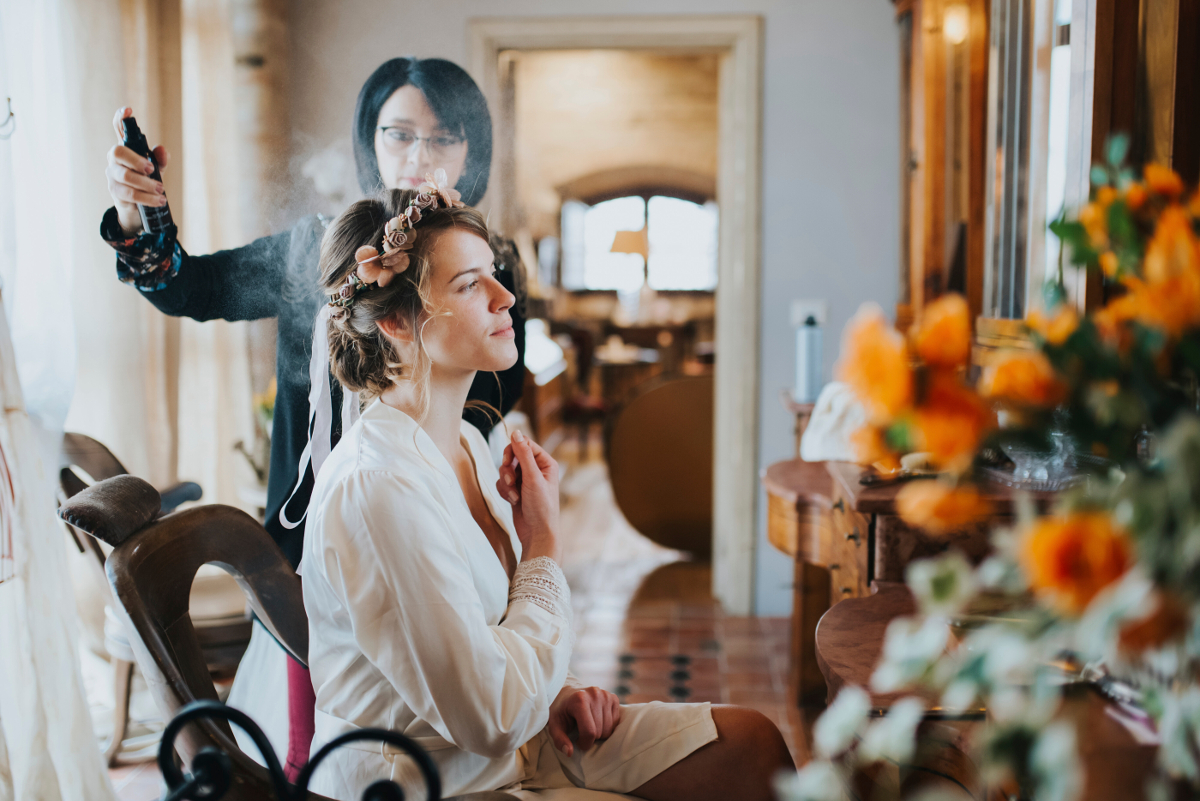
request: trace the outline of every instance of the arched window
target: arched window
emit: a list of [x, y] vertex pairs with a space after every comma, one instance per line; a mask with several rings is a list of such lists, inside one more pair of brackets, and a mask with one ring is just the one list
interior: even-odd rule
[[[712, 200], [702, 204], [685, 199], [663, 195], [631, 195], [611, 199], [591, 205], [575, 200], [566, 201], [561, 209], [562, 259], [561, 286], [568, 290], [598, 290], [635, 291], [648, 283], [653, 290], [714, 290], [717, 282], [717, 205]], [[612, 252], [618, 232], [641, 232], [645, 252]], [[624, 241], [639, 241], [636, 235]]]

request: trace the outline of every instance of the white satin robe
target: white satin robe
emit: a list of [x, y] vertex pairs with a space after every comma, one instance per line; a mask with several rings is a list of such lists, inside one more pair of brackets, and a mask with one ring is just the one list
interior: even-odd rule
[[[717, 736], [707, 704], [628, 706], [617, 735], [570, 760], [545, 745], [549, 707], [567, 681], [572, 642], [570, 620], [528, 600], [509, 601], [509, 579], [486, 536], [472, 517], [453, 469], [425, 432], [408, 416], [376, 400], [344, 436], [320, 471], [310, 502], [301, 571], [309, 629], [309, 664], [316, 694], [316, 726], [312, 754], [338, 734], [361, 727], [392, 729], [413, 737], [428, 750], [440, 769], [444, 796], [509, 787], [563, 787], [551, 797], [591, 797], [593, 793], [572, 787], [627, 791], [669, 765]], [[339, 799], [357, 799], [368, 784], [383, 778], [412, 779], [414, 769], [408, 759], [377, 745], [335, 750], [315, 773], [312, 790]], [[464, 421], [461, 432], [474, 461], [480, 489], [494, 517], [509, 534], [514, 554], [521, 555], [509, 505], [494, 489], [498, 474], [481, 433]]]

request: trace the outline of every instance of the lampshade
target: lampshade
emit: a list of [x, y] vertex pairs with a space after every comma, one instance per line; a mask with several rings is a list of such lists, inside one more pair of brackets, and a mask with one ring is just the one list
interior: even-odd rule
[[648, 242], [646, 228], [637, 231], [623, 230], [616, 231], [610, 253], [631, 253], [641, 255], [645, 260], [648, 256]]

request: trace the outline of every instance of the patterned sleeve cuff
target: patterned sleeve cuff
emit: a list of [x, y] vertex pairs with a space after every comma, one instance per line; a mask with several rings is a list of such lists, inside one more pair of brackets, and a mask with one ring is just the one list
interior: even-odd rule
[[538, 557], [521, 563], [516, 568], [510, 587], [509, 604], [523, 600], [529, 601], [551, 613], [570, 621], [571, 617], [570, 591], [562, 571], [555, 561], [547, 557]]
[[144, 291], [155, 291], [165, 288], [178, 272], [182, 258], [182, 251], [177, 241], [177, 228], [173, 225], [158, 234], [142, 233], [130, 238], [121, 230], [115, 207], [105, 213], [101, 226], [101, 237], [117, 252], [117, 272], [120, 280], [133, 285]]

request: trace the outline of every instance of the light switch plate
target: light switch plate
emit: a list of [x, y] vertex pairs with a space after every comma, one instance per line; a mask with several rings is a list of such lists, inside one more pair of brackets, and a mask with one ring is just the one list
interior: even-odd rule
[[828, 306], [827, 300], [821, 299], [797, 299], [792, 301], [791, 308], [791, 323], [793, 327], [800, 327], [809, 316], [813, 316], [819, 326], [824, 326], [827, 318]]

